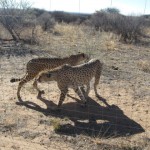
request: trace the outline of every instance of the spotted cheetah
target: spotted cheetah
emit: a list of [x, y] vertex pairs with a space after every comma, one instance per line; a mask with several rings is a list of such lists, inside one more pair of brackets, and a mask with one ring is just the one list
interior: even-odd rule
[[[97, 88], [98, 82], [99, 84], [100, 77], [102, 70], [103, 63], [101, 62], [97, 59], [93, 59], [88, 62], [80, 65], [75, 66], [71, 66], [67, 64], [57, 68], [51, 71], [41, 73], [40, 75], [39, 73], [39, 77], [37, 80], [40, 82], [56, 81], [59, 89], [60, 89], [61, 92], [59, 101], [58, 106], [59, 109], [62, 104], [68, 91], [68, 88], [73, 88], [73, 89], [78, 95], [84, 104], [85, 106], [86, 104], [86, 97], [87, 95], [88, 96], [90, 89], [90, 82], [94, 76], [95, 78], [94, 87], [95, 95], [98, 96]], [[86, 92], [86, 96], [81, 88], [83, 87], [85, 86], [87, 87]]]
[[21, 99], [20, 92], [23, 85], [33, 79], [35, 79], [33, 85], [34, 88], [40, 93], [44, 93], [44, 91], [40, 91], [40, 90], [37, 85], [37, 77], [38, 75], [41, 71], [53, 69], [57, 67], [62, 65], [67, 64], [74, 66], [78, 64], [83, 61], [87, 61], [89, 59], [87, 54], [82, 53], [81, 53], [74, 55], [70, 55], [69, 57], [59, 58], [38, 58], [30, 60], [27, 64], [26, 69], [26, 74], [23, 78], [19, 79], [13, 78], [9, 81], [11, 82], [15, 82], [20, 81], [19, 86], [18, 84], [17, 96], [20, 101]]

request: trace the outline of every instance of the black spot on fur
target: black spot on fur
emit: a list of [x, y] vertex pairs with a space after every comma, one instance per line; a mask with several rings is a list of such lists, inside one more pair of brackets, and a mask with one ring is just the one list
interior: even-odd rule
[[11, 83], [12, 81], [12, 83], [16, 81], [13, 77], [10, 81]]
[[46, 78], [50, 78], [51, 76], [51, 74], [49, 72], [46, 76], [48, 77]]

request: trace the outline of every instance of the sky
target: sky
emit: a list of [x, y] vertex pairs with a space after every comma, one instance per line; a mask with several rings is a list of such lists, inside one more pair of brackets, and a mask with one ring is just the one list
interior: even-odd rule
[[32, 3], [32, 7], [43, 9], [45, 9], [49, 11], [56, 11], [54, 10], [61, 11], [71, 12], [86, 13], [94, 13], [95, 11], [110, 7], [117, 8], [119, 9], [121, 14], [128, 15], [135, 15], [150, 14], [150, 0], [27, 0]]

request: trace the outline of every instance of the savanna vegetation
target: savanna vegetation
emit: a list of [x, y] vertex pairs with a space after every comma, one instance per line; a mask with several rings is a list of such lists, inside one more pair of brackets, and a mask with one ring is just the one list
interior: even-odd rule
[[[52, 12], [34, 8], [28, 1], [2, 0], [0, 2], [0, 97], [0, 149], [38, 149], [42, 150], [51, 149], [65, 149], [74, 150], [78, 149], [97, 150], [101, 149], [132, 150], [146, 150], [150, 149], [150, 137], [149, 133], [150, 129], [149, 101], [150, 97], [150, 43], [150, 15], [134, 15], [126, 16], [121, 14], [118, 8], [108, 8], [97, 11], [92, 14], [72, 13], [56, 11]], [[57, 104], [60, 92], [55, 82], [39, 84], [39, 87], [44, 89], [45, 93], [41, 99], [36, 98], [37, 93], [32, 87], [32, 83], [27, 84], [21, 91], [22, 96], [25, 103], [22, 105], [18, 103], [16, 94], [18, 83], [13, 84], [9, 82], [12, 77], [22, 77], [25, 73], [27, 63], [30, 59], [40, 57], [62, 57], [81, 52], [88, 54], [92, 58], [100, 59], [104, 64], [103, 71], [98, 88], [101, 98], [96, 98], [92, 89], [89, 95], [87, 108], [80, 108], [80, 101], [75, 93], [69, 89], [69, 94], [66, 98], [61, 112], [57, 112], [53, 111]], [[110, 104], [109, 108], [104, 104]]]

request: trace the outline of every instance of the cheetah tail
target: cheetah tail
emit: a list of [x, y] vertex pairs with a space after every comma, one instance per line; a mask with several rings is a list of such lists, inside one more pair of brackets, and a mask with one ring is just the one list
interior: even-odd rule
[[11, 83], [16, 82], [21, 80], [22, 79], [18, 79], [12, 78], [10, 81]]

